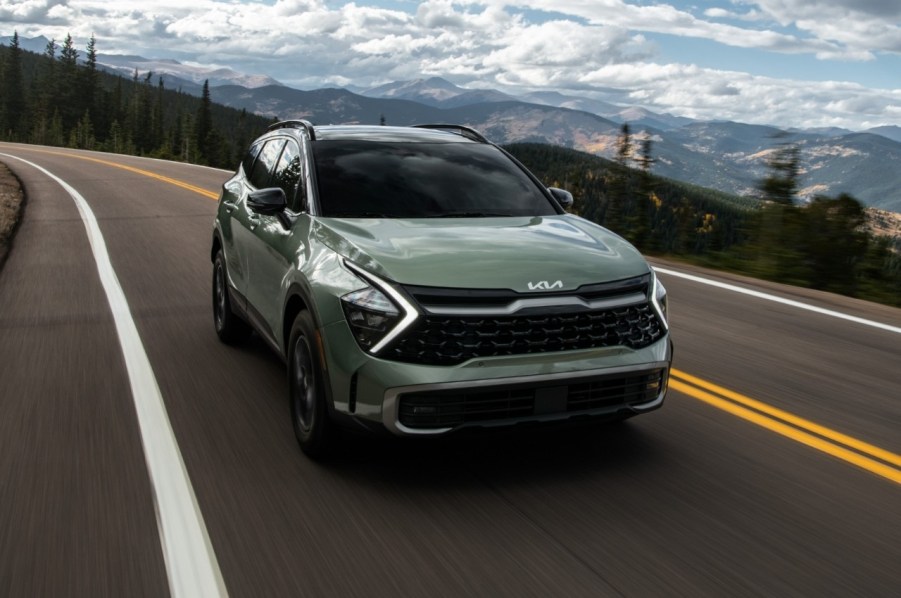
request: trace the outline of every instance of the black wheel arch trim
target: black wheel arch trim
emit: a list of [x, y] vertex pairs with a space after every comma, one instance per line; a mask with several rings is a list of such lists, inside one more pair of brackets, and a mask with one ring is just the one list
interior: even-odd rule
[[[326, 399], [326, 405], [330, 416], [337, 413], [334, 407], [334, 400], [329, 375], [328, 361], [325, 352], [325, 348], [322, 343], [321, 336], [322, 323], [315, 302], [311, 299], [313, 295], [312, 290], [307, 282], [294, 281], [288, 288], [282, 309], [283, 317], [283, 334], [289, 337], [293, 321], [289, 322], [285, 316], [288, 312], [288, 308], [293, 298], [299, 298], [311, 316], [314, 327], [314, 332], [320, 337], [318, 350], [322, 352], [321, 358], [325, 365], [323, 385]], [[289, 357], [290, 347], [290, 338], [283, 338], [285, 349], [283, 358], [287, 361]]]

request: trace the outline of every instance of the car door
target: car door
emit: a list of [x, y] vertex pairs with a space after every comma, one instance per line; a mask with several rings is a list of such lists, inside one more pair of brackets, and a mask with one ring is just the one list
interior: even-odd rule
[[[224, 184], [218, 218], [229, 286], [238, 292], [238, 296], [231, 298], [237, 302], [240, 310], [244, 311], [247, 280], [247, 267], [246, 250], [241, 242], [242, 232], [248, 226], [245, 211], [238, 209], [247, 196], [247, 178], [264, 143], [255, 143], [250, 148], [242, 161], [236, 174]], [[239, 235], [234, 235], [237, 229]]]
[[[265, 142], [246, 174], [244, 181], [232, 204], [224, 207], [231, 213], [233, 242], [231, 252], [227, 252], [227, 263], [232, 284], [242, 297], [247, 299], [250, 287], [251, 258], [256, 242], [255, 231], [260, 225], [260, 216], [247, 206], [247, 198], [253, 191], [268, 185], [272, 171], [284, 145], [284, 138], [275, 138]], [[249, 309], [251, 305], [245, 305]]]
[[295, 237], [294, 222], [298, 213], [303, 211], [306, 197], [304, 172], [305, 164], [300, 146], [294, 139], [289, 139], [285, 144], [273, 171], [268, 187], [280, 187], [285, 193], [287, 204], [286, 213], [279, 215], [259, 215], [259, 225], [253, 230], [254, 238], [253, 251], [249, 252], [250, 282], [248, 289], [248, 299], [273, 335], [272, 341], [277, 345], [281, 322], [284, 290], [283, 284], [293, 264], [302, 240]]

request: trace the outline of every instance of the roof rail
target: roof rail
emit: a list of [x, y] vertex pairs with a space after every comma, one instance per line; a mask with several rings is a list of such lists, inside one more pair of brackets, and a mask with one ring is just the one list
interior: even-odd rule
[[300, 119], [296, 120], [291, 120], [281, 121], [268, 126], [267, 131], [271, 131], [283, 128], [302, 128], [306, 130], [310, 136], [311, 140], [315, 140], [314, 125], [307, 120]]
[[413, 127], [421, 128], [443, 130], [447, 130], [477, 142], [486, 143], [490, 143], [489, 140], [476, 130], [472, 128], [461, 125], [451, 124], [420, 124]]

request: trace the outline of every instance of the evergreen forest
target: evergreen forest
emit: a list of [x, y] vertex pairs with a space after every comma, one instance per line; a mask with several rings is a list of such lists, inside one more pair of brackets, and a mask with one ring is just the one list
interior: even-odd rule
[[96, 44], [93, 36], [83, 54], [75, 48], [70, 35], [59, 45], [52, 40], [41, 55], [19, 49], [17, 33], [9, 46], [0, 46], [0, 140], [155, 157], [233, 169], [251, 141], [273, 121], [267, 118], [212, 103], [210, 99], [208, 84], [204, 84], [202, 98], [165, 87], [163, 79], [148, 72], [140, 78], [137, 72], [129, 79], [98, 70]]

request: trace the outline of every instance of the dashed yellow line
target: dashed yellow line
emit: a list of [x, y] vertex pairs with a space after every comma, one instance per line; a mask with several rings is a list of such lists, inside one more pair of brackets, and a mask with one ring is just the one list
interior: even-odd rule
[[901, 456], [817, 424], [683, 372], [673, 369], [671, 373], [670, 388], [781, 435], [845, 461], [901, 485]]

